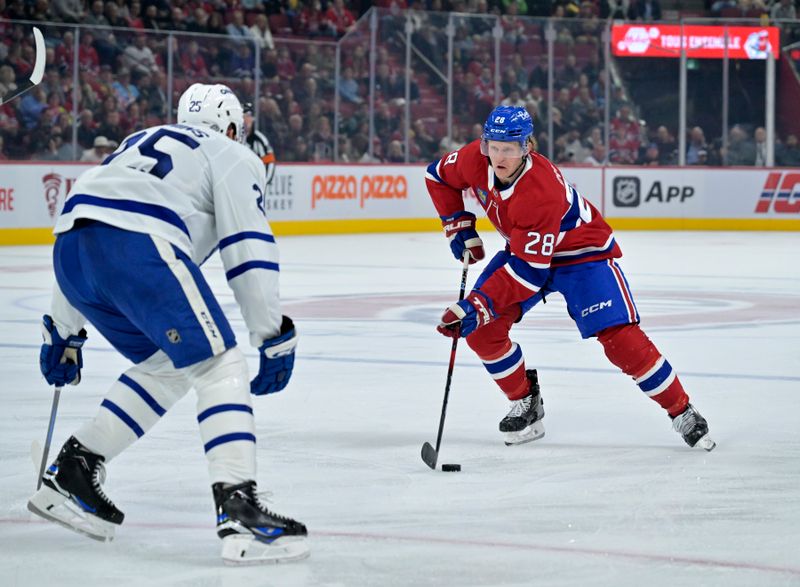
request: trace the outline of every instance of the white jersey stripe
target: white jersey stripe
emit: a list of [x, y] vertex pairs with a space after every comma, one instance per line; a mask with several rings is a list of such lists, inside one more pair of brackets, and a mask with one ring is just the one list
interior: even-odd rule
[[512, 268], [508, 263], [501, 268], [510, 276], [516, 281], [534, 293], [538, 292], [539, 288], [530, 282], [524, 279], [512, 270]]
[[578, 255], [591, 252], [598, 251], [604, 251], [610, 247], [614, 237], [612, 233], [604, 244], [600, 246], [594, 246], [586, 247], [579, 249], [555, 252], [552, 257], [560, 257]]
[[663, 392], [674, 382], [677, 375], [674, 370], [673, 370], [667, 378], [657, 387], [649, 391], [643, 393], [649, 397], [653, 397]]
[[226, 350], [224, 341], [210, 311], [207, 306], [192, 275], [184, 263], [177, 258], [171, 244], [162, 238], [155, 236], [151, 236], [158, 252], [178, 281], [210, 345], [214, 355], [219, 355]]
[[631, 323], [636, 322], [636, 311], [632, 300], [632, 296], [629, 291], [619, 268], [613, 260], [609, 259], [607, 262], [613, 273], [625, 303], [629, 318]]
[[647, 380], [650, 377], [655, 373], [664, 365], [665, 359], [662, 355], [656, 362], [649, 370], [639, 377], [634, 379], [635, 383], [638, 385], [643, 381]]

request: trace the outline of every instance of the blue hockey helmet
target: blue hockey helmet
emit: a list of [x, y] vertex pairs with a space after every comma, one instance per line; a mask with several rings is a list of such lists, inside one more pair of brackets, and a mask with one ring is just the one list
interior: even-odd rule
[[481, 146], [481, 150], [484, 155], [488, 155], [488, 141], [515, 142], [521, 146], [521, 156], [528, 152], [527, 141], [532, 138], [534, 131], [532, 118], [524, 108], [515, 106], [497, 106], [490, 114], [484, 125]]

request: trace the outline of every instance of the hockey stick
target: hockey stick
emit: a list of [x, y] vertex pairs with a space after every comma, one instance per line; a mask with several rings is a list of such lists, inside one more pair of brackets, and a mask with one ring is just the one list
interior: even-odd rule
[[37, 490], [41, 488], [42, 480], [45, 470], [52, 438], [52, 437], [62, 386], [56, 386], [54, 394], [46, 440], [43, 451], [41, 461], [37, 483]]
[[[454, 367], [456, 352], [459, 336], [455, 336], [452, 345], [442, 407], [435, 450], [428, 442], [424, 443], [421, 450], [421, 458], [430, 468], [435, 470], [442, 437], [447, 405]], [[470, 254], [465, 250], [459, 296], [459, 301], [464, 300]]]
[[0, 98], [0, 106], [14, 99], [39, 84], [43, 78], [46, 56], [44, 39], [41, 32], [38, 27], [33, 27], [36, 51], [36, 60], [29, 80], [19, 84], [16, 90], [7, 93]]

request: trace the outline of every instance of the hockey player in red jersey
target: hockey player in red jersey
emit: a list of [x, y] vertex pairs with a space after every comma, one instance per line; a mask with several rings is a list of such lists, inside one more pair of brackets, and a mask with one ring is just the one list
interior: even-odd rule
[[521, 348], [509, 338], [510, 327], [548, 294], [560, 291], [583, 338], [597, 337], [610, 361], [633, 379], [642, 391], [668, 412], [675, 429], [689, 446], [712, 450], [715, 444], [708, 434], [707, 422], [692, 405], [674, 370], [639, 326], [638, 311], [624, 274], [615, 259], [623, 256], [611, 229], [593, 205], [582, 197], [564, 178], [559, 169], [546, 158], [533, 150], [533, 123], [526, 109], [502, 105], [494, 109], [484, 125], [482, 137], [428, 165], [426, 184], [456, 259], [469, 255], [471, 263], [485, 258], [484, 246], [475, 228], [475, 215], [464, 210], [462, 191], [471, 188], [496, 230], [506, 239], [506, 246], [488, 264], [465, 299], [448, 307], [437, 329], [445, 336], [464, 337], [513, 406], [500, 424], [507, 446], [531, 441], [544, 436], [543, 407], [536, 369], [526, 370]]

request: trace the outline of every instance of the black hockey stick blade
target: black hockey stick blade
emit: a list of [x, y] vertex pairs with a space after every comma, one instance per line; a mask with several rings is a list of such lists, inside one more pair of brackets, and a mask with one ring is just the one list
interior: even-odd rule
[[429, 442], [425, 442], [422, 447], [421, 451], [421, 455], [422, 459], [431, 469], [435, 470], [438, 458], [438, 453]]
[[33, 27], [36, 51], [36, 61], [30, 77], [27, 81], [20, 83], [14, 91], [8, 93], [0, 98], [0, 106], [16, 98], [40, 83], [44, 74], [46, 56], [45, 53], [45, 45], [43, 36], [39, 28]]

